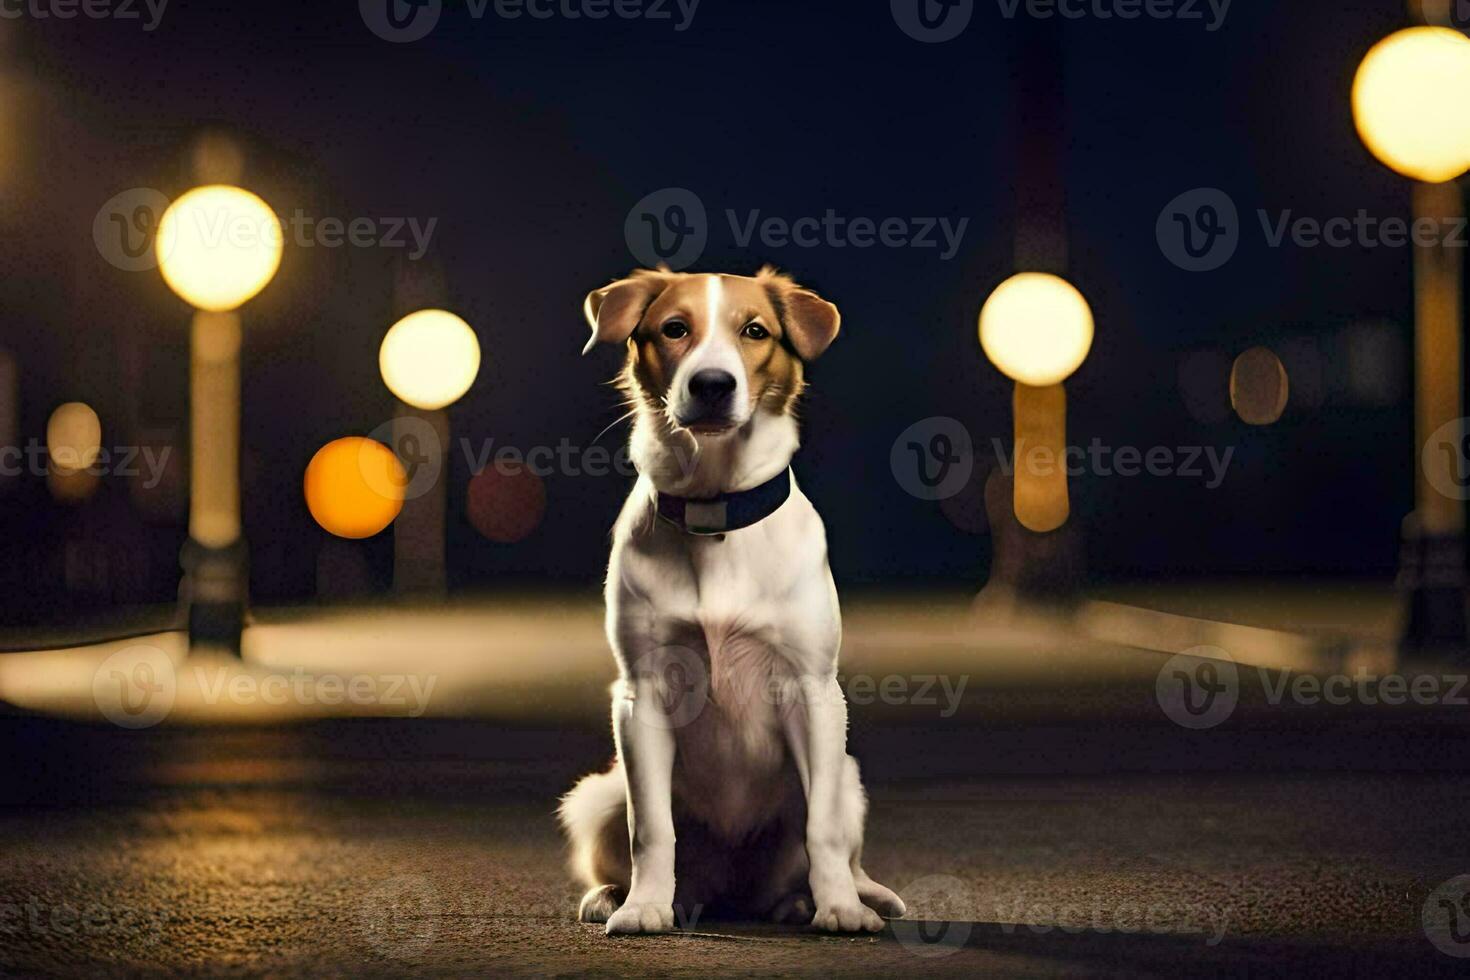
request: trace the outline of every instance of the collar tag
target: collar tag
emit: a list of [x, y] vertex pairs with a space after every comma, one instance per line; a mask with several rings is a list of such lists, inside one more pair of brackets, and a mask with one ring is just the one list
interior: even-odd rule
[[720, 495], [709, 499], [688, 499], [661, 493], [657, 494], [657, 512], [660, 517], [687, 533], [698, 535], [719, 535], [748, 527], [765, 519], [781, 507], [790, 496], [792, 484], [789, 467], [763, 484], [745, 491]]
[[715, 534], [728, 530], [728, 506], [725, 500], [707, 501], [689, 500], [685, 503], [684, 516], [685, 526], [689, 532], [697, 534]]

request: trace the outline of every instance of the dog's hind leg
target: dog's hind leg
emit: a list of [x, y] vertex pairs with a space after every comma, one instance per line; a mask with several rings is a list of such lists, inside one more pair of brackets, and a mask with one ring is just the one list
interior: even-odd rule
[[562, 800], [558, 815], [571, 845], [571, 870], [577, 881], [589, 889], [581, 901], [577, 917], [583, 922], [604, 922], [624, 903], [631, 878], [631, 864], [627, 823], [625, 780], [619, 763], [615, 763], [609, 771], [585, 776]]
[[586, 892], [579, 903], [578, 920], [585, 923], [604, 923], [626, 901], [626, 887], [614, 884], [595, 886]]

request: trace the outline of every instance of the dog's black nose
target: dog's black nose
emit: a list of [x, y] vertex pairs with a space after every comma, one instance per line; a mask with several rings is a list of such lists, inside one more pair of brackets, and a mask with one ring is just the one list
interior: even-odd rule
[[737, 383], [735, 377], [727, 371], [716, 369], [704, 369], [693, 374], [689, 381], [689, 390], [692, 397], [698, 401], [707, 405], [716, 404], [734, 393]]

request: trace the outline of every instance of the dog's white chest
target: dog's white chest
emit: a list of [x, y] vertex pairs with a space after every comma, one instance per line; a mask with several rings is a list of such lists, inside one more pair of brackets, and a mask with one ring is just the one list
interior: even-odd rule
[[761, 646], [796, 673], [819, 672], [827, 665], [809, 662], [815, 649], [824, 657], [835, 653], [841, 618], [827, 560], [825, 531], [815, 510], [796, 485], [782, 508], [753, 526], [718, 536], [691, 535], [661, 520], [632, 527], [626, 511], [616, 532], [607, 590], [610, 629], [615, 647], [633, 655], [663, 643], [677, 644], [695, 639], [707, 648], [715, 679], [747, 669], [766, 671], [763, 659], [739, 652]]
[[794, 678], [831, 673], [840, 639], [840, 612], [826, 557], [825, 531], [811, 503], [795, 487], [785, 505], [756, 525], [717, 537], [691, 535], [663, 521], [629, 530], [621, 521], [615, 540], [608, 584], [609, 633], [625, 677], [638, 674], [648, 665], [679, 661], [694, 665], [697, 709], [678, 716], [675, 731], [681, 761], [674, 778], [677, 795], [713, 828], [734, 839], [767, 820], [789, 786], [790, 766], [783, 728], [783, 697], [789, 696]]

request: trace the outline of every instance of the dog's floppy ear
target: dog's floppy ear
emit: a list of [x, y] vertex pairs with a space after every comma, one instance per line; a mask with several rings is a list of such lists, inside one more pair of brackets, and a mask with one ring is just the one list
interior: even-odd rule
[[654, 270], [637, 270], [629, 277], [589, 293], [584, 302], [584, 313], [593, 334], [582, 351], [585, 356], [599, 343], [623, 343], [630, 337], [644, 313], [655, 299], [668, 287], [673, 277], [666, 269]]
[[840, 329], [840, 314], [837, 307], [813, 292], [798, 285], [789, 277], [766, 265], [757, 274], [757, 279], [763, 283], [779, 318], [785, 335], [802, 361], [810, 362], [820, 356], [835, 339]]

